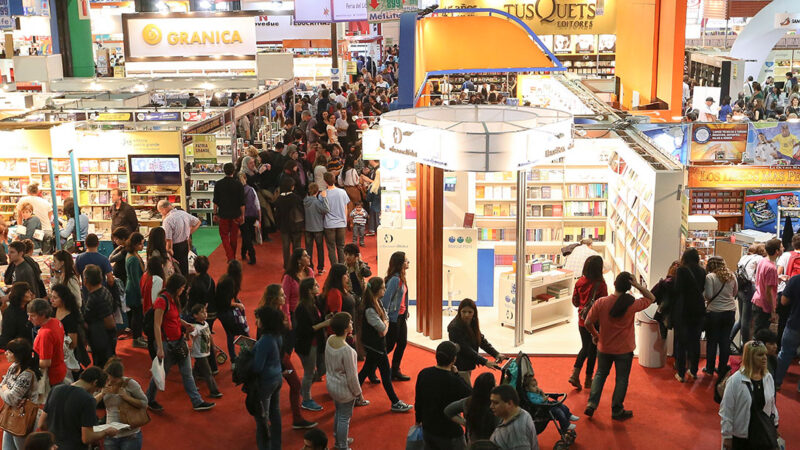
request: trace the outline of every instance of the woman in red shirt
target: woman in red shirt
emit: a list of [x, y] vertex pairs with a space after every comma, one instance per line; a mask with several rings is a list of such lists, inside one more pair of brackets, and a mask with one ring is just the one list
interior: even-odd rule
[[[186, 279], [177, 272], [168, 278], [163, 289], [153, 305], [154, 311], [154, 331], [157, 356], [163, 363], [165, 378], [172, 366], [177, 365], [181, 373], [184, 389], [191, 400], [194, 411], [201, 411], [213, 408], [215, 404], [204, 401], [200, 395], [193, 377], [191, 362], [187, 345], [183, 337], [183, 327], [191, 328], [192, 326], [180, 318], [180, 307], [178, 300], [186, 287]], [[163, 407], [156, 400], [157, 387], [152, 377], [147, 391], [148, 407], [154, 411], [163, 411]]]
[[597, 345], [593, 343], [591, 335], [585, 327], [584, 319], [585, 315], [584, 311], [595, 300], [608, 295], [606, 282], [603, 278], [603, 261], [601, 256], [594, 255], [587, 258], [583, 266], [582, 275], [575, 284], [572, 302], [578, 308], [579, 320], [579, 330], [582, 346], [576, 358], [572, 374], [568, 382], [580, 391], [581, 387], [579, 375], [585, 361], [586, 363], [586, 374], [584, 386], [590, 390], [597, 353]]

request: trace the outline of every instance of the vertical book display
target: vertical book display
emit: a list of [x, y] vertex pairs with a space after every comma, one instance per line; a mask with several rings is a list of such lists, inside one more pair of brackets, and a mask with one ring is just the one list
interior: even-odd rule
[[7, 221], [13, 216], [18, 200], [23, 196], [27, 195], [26, 190], [30, 181], [28, 167], [27, 169], [28, 162], [27, 158], [0, 158], [0, 218]]

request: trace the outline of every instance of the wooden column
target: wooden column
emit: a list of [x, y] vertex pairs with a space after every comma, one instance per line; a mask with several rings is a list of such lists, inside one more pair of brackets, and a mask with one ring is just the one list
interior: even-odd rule
[[417, 331], [434, 340], [442, 338], [443, 258], [443, 170], [422, 164], [417, 164], [417, 218], [416, 222], [417, 238], [417, 259], [416, 263], [417, 283]]

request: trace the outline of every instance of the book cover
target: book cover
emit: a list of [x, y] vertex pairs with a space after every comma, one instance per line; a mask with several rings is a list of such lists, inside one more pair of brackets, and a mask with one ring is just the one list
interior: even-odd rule
[[465, 213], [464, 217], [463, 226], [465, 228], [472, 228], [473, 226], [475, 214], [473, 213]]
[[109, 191], [100, 191], [99, 194], [98, 203], [101, 204], [109, 204], [110, 202], [110, 195]]
[[118, 188], [123, 190], [127, 190], [129, 186], [128, 181], [128, 176], [126, 175], [119, 175], [118, 177], [118, 181], [119, 185]]
[[[49, 173], [47, 161], [45, 160], [38, 160], [38, 172], [41, 173]], [[55, 172], [60, 172], [60, 169], [59, 171], [57, 167]]]
[[[31, 173], [39, 173], [38, 168], [38, 162], [34, 160], [30, 160], [30, 169]], [[4, 162], [0, 163], [0, 170], [5, 171], [6, 169], [6, 164], [7, 163]]]
[[126, 161], [123, 159], [119, 159], [121, 160], [117, 160], [117, 172], [126, 172]]
[[79, 189], [87, 189], [89, 186], [89, 176], [87, 175], [80, 175], [79, 178]]
[[[60, 160], [56, 160], [56, 172], [61, 173], [69, 173], [71, 172], [70, 161], [66, 159], [58, 159]], [[45, 164], [46, 166], [46, 161]]]
[[111, 189], [115, 189], [119, 187], [119, 185], [118, 176], [111, 175], [110, 177], [109, 175], [108, 188]]
[[79, 194], [79, 203], [85, 205], [90, 203], [89, 195], [89, 191], [81, 191]]
[[501, 209], [499, 204], [493, 204], [492, 207], [492, 215], [495, 216], [500, 216], [500, 209]]
[[499, 215], [501, 216], [506, 217], [510, 215], [509, 210], [509, 204], [505, 202], [499, 205], [500, 207], [500, 211]]
[[476, 186], [476, 198], [479, 199], [484, 199], [485, 197], [485, 186], [481, 185], [480, 186]]
[[81, 173], [85, 173], [89, 171], [89, 164], [88, 160], [83, 159], [79, 161], [79, 170]]
[[98, 187], [102, 189], [107, 189], [108, 187], [108, 176], [106, 175], [100, 175], [99, 178]]
[[94, 189], [96, 189], [98, 186], [98, 175], [90, 175], [89, 178], [89, 188]]
[[98, 172], [99, 170], [99, 161], [95, 159], [90, 159], [92, 160], [88, 160], [89, 167], [89, 171], [92, 172]]
[[106, 173], [110, 172], [110, 161], [108, 160], [100, 160], [99, 162], [100, 172], [102, 173]]

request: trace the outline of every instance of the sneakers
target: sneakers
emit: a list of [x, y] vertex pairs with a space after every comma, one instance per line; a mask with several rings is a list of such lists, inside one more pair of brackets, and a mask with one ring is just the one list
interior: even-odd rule
[[576, 424], [570, 424], [567, 429], [569, 431], [575, 430], [576, 428]]
[[148, 402], [148, 408], [153, 411], [155, 412], [159, 412], [164, 411], [164, 407], [154, 400]]
[[301, 404], [301, 408], [311, 411], [319, 411], [323, 410], [323, 407], [313, 400], [309, 400], [307, 401], [303, 401]]
[[579, 420], [580, 418], [574, 414], [570, 416], [569, 420], [574, 422]]
[[215, 398], [216, 399], [224, 397], [222, 396], [224, 395], [220, 392], [215, 392], [217, 393], [212, 393], [208, 396], [211, 398]]
[[355, 407], [361, 407], [368, 406], [370, 403], [370, 401], [363, 398], [357, 398], [355, 401]]
[[292, 426], [293, 429], [308, 429], [316, 427], [318, 424], [317, 422], [313, 422], [306, 420], [301, 420], [303, 421], [295, 422]]
[[391, 411], [394, 412], [402, 413], [409, 412], [413, 407], [413, 405], [411, 405], [407, 404], [402, 401], [398, 401], [391, 406]]
[[317, 272], [318, 275], [321, 275], [325, 273], [325, 269], [323, 267], [321, 270], [320, 268]]
[[629, 410], [623, 410], [618, 413], [612, 414], [612, 419], [617, 420], [625, 420], [630, 418], [633, 417], [633, 412]]
[[702, 370], [704, 374], [708, 375], [713, 376], [713, 375], [715, 371], [714, 369], [704, 368]]
[[675, 373], [674, 378], [681, 383], [684, 383], [685, 381], [684, 377], [677, 373]]
[[140, 337], [133, 340], [133, 344], [132, 344], [134, 348], [145, 348], [149, 347], [147, 341], [142, 337]]
[[696, 380], [698, 374], [690, 372], [686, 375], [687, 380], [692, 381]]
[[209, 402], [205, 402], [205, 401], [193, 407], [194, 411], [204, 411], [212, 409], [215, 405], [215, 403]]

